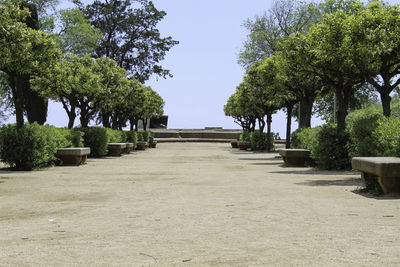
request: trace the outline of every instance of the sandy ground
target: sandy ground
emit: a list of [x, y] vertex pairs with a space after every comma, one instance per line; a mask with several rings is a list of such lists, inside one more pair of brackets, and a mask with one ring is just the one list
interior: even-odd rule
[[175, 266], [179, 265], [202, 266], [400, 266], [400, 197], [396, 195], [377, 198], [353, 192], [361, 186], [359, 173], [318, 171], [308, 168], [285, 168], [274, 153], [261, 153], [243, 152], [229, 148], [227, 144], [175, 144], [163, 143], [156, 149], [139, 152], [118, 158], [89, 159], [88, 164], [80, 167], [57, 167], [31, 172], [14, 172], [0, 171], [0, 266]]

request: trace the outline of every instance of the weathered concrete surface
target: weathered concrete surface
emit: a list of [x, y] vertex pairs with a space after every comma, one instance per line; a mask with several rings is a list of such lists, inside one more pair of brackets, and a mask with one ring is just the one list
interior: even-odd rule
[[399, 195], [388, 195], [380, 199], [351, 192], [361, 185], [360, 175], [356, 172], [324, 172], [306, 168], [283, 168], [281, 159], [275, 159], [277, 153], [252, 153], [230, 148], [230, 144], [162, 143], [157, 149], [135, 152], [120, 158], [90, 159], [87, 165], [79, 167], [58, 167], [32, 172], [13, 172], [1, 171], [0, 176], [0, 266], [184, 266], [314, 266], [398, 266], [400, 262], [400, 202]]

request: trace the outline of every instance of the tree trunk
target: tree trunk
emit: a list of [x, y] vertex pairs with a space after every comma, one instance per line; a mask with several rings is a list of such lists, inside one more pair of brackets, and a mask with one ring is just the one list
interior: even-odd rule
[[107, 128], [111, 128], [110, 119], [110, 115], [108, 113], [104, 113], [100, 116], [102, 117], [102, 122], [103, 126]]
[[23, 105], [23, 89], [21, 84], [20, 83], [21, 80], [14, 74], [9, 74], [10, 88], [11, 86], [12, 91], [14, 106], [15, 106], [16, 124], [17, 128], [22, 128], [24, 124]]
[[340, 88], [336, 89], [336, 94], [338, 105], [337, 116], [337, 120], [338, 130], [345, 130], [346, 124], [346, 119], [348, 111], [348, 105], [352, 90], [351, 88]]
[[272, 113], [270, 112], [268, 113], [267, 114], [267, 152], [270, 152], [271, 150], [271, 145], [273, 140], [271, 140], [271, 129], [272, 117]]
[[30, 123], [36, 122], [41, 125], [42, 125], [46, 122], [47, 116], [48, 100], [43, 98], [35, 91], [31, 90], [30, 79], [30, 75], [23, 75], [18, 77], [21, 81], [23, 87], [24, 101], [24, 110], [26, 111], [27, 119]]
[[390, 117], [391, 113], [391, 105], [390, 107], [391, 102], [391, 98], [389, 94], [390, 93], [386, 93], [387, 90], [380, 90], [380, 95], [383, 111], [383, 115], [387, 117]]
[[74, 123], [76, 116], [75, 114], [68, 114], [69, 119], [68, 124], [68, 129], [72, 129], [74, 125]]
[[291, 129], [292, 113], [294, 104], [290, 103], [289, 105], [288, 103], [286, 107], [287, 111], [287, 117], [286, 134], [286, 142], [285, 146], [287, 149], [291, 147]]
[[299, 120], [299, 124], [298, 128], [310, 128], [311, 126], [312, 111], [314, 100], [315, 98], [312, 96], [306, 96], [301, 99], [300, 104], [299, 111], [300, 115]]
[[265, 121], [263, 117], [259, 118], [258, 117], [259, 125], [259, 130], [261, 133], [264, 132], [265, 125]]

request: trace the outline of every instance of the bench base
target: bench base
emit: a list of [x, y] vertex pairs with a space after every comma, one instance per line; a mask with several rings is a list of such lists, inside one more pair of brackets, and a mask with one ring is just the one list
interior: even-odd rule
[[79, 165], [85, 163], [88, 155], [90, 154], [90, 148], [61, 148], [57, 150], [57, 157], [61, 160], [63, 165]]
[[286, 166], [291, 167], [304, 167], [310, 155], [310, 151], [309, 150], [301, 149], [279, 149], [278, 151], [279, 153], [282, 157], [284, 161]]
[[381, 191], [376, 188], [380, 187], [384, 194], [393, 193], [400, 193], [400, 158], [388, 157], [356, 157], [352, 159], [352, 168], [361, 171], [361, 177], [365, 184], [366, 189], [370, 190]]

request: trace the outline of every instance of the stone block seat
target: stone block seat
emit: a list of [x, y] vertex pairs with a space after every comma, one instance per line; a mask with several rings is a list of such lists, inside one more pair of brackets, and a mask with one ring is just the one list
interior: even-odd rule
[[121, 156], [121, 155], [125, 150], [127, 145], [125, 144], [127, 143], [109, 143], [108, 146], [108, 155], [111, 156]]
[[86, 160], [88, 155], [90, 155], [90, 148], [88, 147], [85, 147], [81, 148], [61, 148], [57, 149], [57, 153], [56, 154], [61, 160], [63, 165], [79, 165], [85, 163]]
[[279, 153], [282, 157], [286, 165], [286, 166], [293, 167], [303, 167], [310, 156], [310, 151], [305, 149], [279, 149], [278, 151]]
[[123, 153], [128, 154], [133, 150], [134, 146], [134, 144], [132, 143], [126, 143], [126, 146], [123, 152]]
[[361, 172], [361, 176], [365, 183], [368, 189], [372, 185], [379, 184], [385, 194], [392, 193], [400, 193], [400, 158], [392, 157], [353, 157], [352, 160], [352, 168]]

